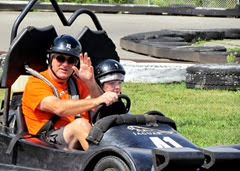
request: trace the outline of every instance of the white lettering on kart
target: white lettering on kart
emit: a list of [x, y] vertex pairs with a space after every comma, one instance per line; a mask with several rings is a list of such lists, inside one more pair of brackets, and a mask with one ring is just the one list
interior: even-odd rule
[[149, 128], [137, 126], [128, 126], [127, 128], [128, 130], [132, 130], [134, 135], [162, 135], [162, 133], [166, 132], [170, 134], [175, 133], [171, 131], [168, 131], [160, 130]]
[[161, 131], [154, 129], [148, 128], [137, 126], [128, 126], [127, 129], [132, 130], [134, 135], [160, 135], [162, 134]]
[[177, 148], [181, 148], [182, 146], [172, 139], [173, 138], [167, 137], [163, 137], [163, 140], [162, 140], [158, 137], [149, 137], [152, 142], [154, 143], [157, 148], [169, 148], [173, 147]]

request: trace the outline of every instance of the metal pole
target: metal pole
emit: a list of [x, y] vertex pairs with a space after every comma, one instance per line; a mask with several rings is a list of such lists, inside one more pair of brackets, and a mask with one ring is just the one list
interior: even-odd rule
[[38, 0], [30, 0], [29, 2], [23, 10], [15, 21], [12, 28], [11, 37], [10, 43], [12, 43], [13, 39], [15, 38], [17, 34], [17, 30], [19, 26], [19, 25], [30, 10], [32, 7]]

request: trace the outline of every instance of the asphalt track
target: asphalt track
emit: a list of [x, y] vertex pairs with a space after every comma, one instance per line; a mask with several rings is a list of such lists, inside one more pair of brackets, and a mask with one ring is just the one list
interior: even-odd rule
[[[140, 62], [170, 62], [166, 59], [158, 59], [126, 51], [120, 48], [120, 39], [125, 36], [136, 33], [149, 32], [154, 31], [158, 31], [164, 29], [172, 29], [176, 30], [189, 29], [208, 29], [231, 28], [240, 28], [239, 18], [204, 17], [186, 16], [178, 16], [156, 15], [148, 15], [120, 14], [110, 14], [96, 13], [96, 17], [97, 16], [103, 28], [116, 45], [116, 49], [121, 59], [127, 60], [126, 59], [135, 61]], [[96, 29], [91, 20], [90, 17], [85, 14], [78, 17], [78, 18], [71, 27], [64, 27], [55, 12], [30, 12], [25, 18], [21, 24], [18, 30], [19, 32], [24, 27], [31, 25], [31, 26], [42, 27], [49, 25], [54, 25], [58, 33], [58, 34], [67, 33], [74, 35], [76, 35], [79, 33], [83, 26], [87, 26], [94, 30]], [[20, 12], [0, 11], [0, 51], [7, 51], [10, 43], [10, 39], [11, 29], [14, 22]], [[66, 18], [70, 17], [72, 13], [65, 13]]]

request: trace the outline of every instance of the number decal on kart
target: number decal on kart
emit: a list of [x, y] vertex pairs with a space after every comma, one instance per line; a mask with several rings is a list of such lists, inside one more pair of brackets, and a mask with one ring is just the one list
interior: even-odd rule
[[161, 139], [158, 137], [150, 137], [150, 139], [154, 144], [157, 148], [170, 148], [174, 147], [177, 148], [181, 148], [182, 146], [172, 139], [173, 138], [167, 137], [163, 137], [163, 139]]

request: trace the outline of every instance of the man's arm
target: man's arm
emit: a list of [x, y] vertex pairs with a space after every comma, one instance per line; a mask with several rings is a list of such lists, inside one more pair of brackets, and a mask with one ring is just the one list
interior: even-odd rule
[[103, 91], [96, 82], [95, 79], [92, 83], [88, 84], [87, 85], [88, 88], [90, 92], [90, 97], [93, 98], [99, 97], [99, 96], [103, 94]]
[[85, 82], [90, 92], [90, 94], [91, 98], [95, 98], [99, 96], [104, 93], [103, 92], [102, 89], [99, 87], [95, 80], [94, 75], [94, 71], [93, 67], [91, 63], [91, 59], [89, 58], [87, 53], [84, 53], [84, 55], [80, 54], [79, 59], [80, 57], [80, 69], [78, 70], [79, 69], [75, 66], [73, 66], [73, 69], [78, 77]]
[[112, 104], [113, 102], [117, 101], [118, 97], [116, 93], [111, 92], [107, 92], [102, 95], [96, 98], [84, 99], [76, 100], [70, 99], [62, 100], [54, 96], [49, 96], [44, 98], [37, 107], [40, 110], [56, 114], [60, 116], [60, 117], [65, 116], [69, 116], [88, 111], [98, 106], [103, 103], [105, 103], [107, 106]]

